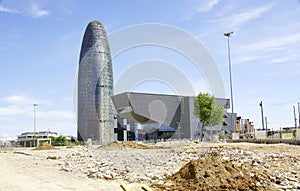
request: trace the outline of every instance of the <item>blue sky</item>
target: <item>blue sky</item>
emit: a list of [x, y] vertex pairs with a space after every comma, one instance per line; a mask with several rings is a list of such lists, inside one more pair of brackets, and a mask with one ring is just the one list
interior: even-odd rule
[[[295, 0], [279, 1], [270, 0], [260, 1], [214, 0], [182, 1], [178, 0], [162, 1], [154, 0], [128, 1], [114, 0], [110, 1], [32, 0], [0, 0], [0, 61], [1, 65], [0, 76], [0, 139], [14, 138], [22, 132], [33, 130], [33, 103], [38, 103], [37, 112], [37, 130], [47, 130], [56, 131], [65, 135], [76, 135], [76, 126], [73, 111], [73, 92], [76, 72], [79, 60], [79, 52], [85, 28], [90, 20], [98, 20], [102, 22], [109, 34], [129, 26], [148, 23], [155, 23], [173, 26], [188, 33], [195, 38], [208, 50], [215, 61], [225, 85], [225, 97], [230, 98], [227, 47], [227, 39], [223, 36], [224, 32], [235, 31], [231, 39], [233, 85], [235, 110], [240, 115], [253, 121], [256, 128], [261, 127], [260, 108], [258, 104], [262, 100], [264, 104], [264, 112], [269, 122], [268, 126], [275, 129], [285, 126], [294, 126], [293, 105], [300, 101], [300, 91], [297, 85], [300, 72], [300, 2]], [[161, 47], [145, 45], [133, 48], [113, 58], [115, 81], [121, 76], [124, 71], [136, 63], [151, 59], [160, 60], [179, 69], [193, 84], [196, 91], [210, 91], [209, 86], [203, 75], [197, 73], [187, 59], [172, 50]], [[161, 93], [175, 93], [168, 85], [155, 80], [148, 80], [138, 85], [134, 90]], [[165, 75], [171, 75], [166, 71]]]

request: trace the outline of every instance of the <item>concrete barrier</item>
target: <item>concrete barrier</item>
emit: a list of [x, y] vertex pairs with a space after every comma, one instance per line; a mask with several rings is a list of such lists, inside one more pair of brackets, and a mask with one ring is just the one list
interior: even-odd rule
[[267, 136], [267, 132], [263, 130], [261, 131], [255, 131], [255, 139], [265, 139]]
[[282, 143], [294, 145], [300, 145], [300, 140], [288, 139], [274, 139], [269, 138], [265, 139], [246, 139], [232, 140], [232, 142], [245, 142], [254, 143], [271, 144], [275, 144]]
[[292, 133], [282, 133], [282, 139], [292, 139], [293, 137]]
[[232, 140], [238, 140], [239, 139], [240, 135], [239, 133], [232, 133]]
[[296, 138], [295, 136], [296, 140], [300, 140], [300, 129], [297, 129], [296, 132]]

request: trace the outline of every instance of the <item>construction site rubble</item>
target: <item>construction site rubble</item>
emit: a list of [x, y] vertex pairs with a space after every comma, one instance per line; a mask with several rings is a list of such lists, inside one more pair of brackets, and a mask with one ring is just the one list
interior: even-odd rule
[[[245, 190], [250, 190], [254, 189], [259, 190], [300, 190], [300, 152], [294, 154], [282, 152], [272, 152], [272, 147], [268, 150], [257, 152], [246, 148], [240, 148], [218, 144], [211, 144], [205, 145], [191, 141], [184, 141], [186, 142], [162, 143], [148, 147], [135, 143], [115, 143], [107, 146], [95, 148], [73, 150], [60, 158], [59, 169], [96, 179], [119, 180], [130, 182], [146, 183], [155, 186], [157, 190], [186, 190], [187, 186], [193, 187], [197, 187], [201, 186], [210, 190], [218, 190], [213, 187], [207, 187], [207, 185], [218, 185], [226, 190], [234, 189]], [[195, 171], [193, 180], [194, 184], [192, 186], [189, 175], [182, 175], [184, 168], [190, 169], [191, 173]], [[205, 176], [210, 177], [211, 180], [207, 179], [203, 179]], [[158, 185], [170, 185], [165, 187]], [[240, 187], [232, 187], [235, 185]], [[193, 190], [201, 190], [200, 188]], [[190, 167], [192, 163], [193, 168]], [[196, 164], [202, 164], [197, 166]]]

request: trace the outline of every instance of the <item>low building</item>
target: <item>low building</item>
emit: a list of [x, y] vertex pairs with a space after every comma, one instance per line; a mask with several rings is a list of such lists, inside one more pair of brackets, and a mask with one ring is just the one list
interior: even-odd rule
[[47, 143], [51, 144], [51, 137], [57, 138], [59, 135], [55, 132], [46, 131], [43, 131], [39, 132], [26, 132], [19, 135], [17, 140], [18, 144], [24, 147], [36, 147], [40, 145], [40, 143], [45, 142], [49, 142]]

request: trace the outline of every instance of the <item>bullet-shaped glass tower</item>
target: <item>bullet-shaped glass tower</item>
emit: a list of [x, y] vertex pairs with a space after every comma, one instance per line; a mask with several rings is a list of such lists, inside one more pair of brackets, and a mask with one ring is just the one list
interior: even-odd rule
[[113, 141], [114, 135], [114, 111], [111, 97], [113, 94], [113, 77], [112, 62], [109, 44], [106, 32], [102, 24], [97, 21], [91, 21], [88, 25], [85, 31], [83, 39], [80, 53], [78, 77], [78, 108], [77, 112], [78, 138], [81, 141], [86, 141], [90, 139], [100, 144], [104, 144]]

